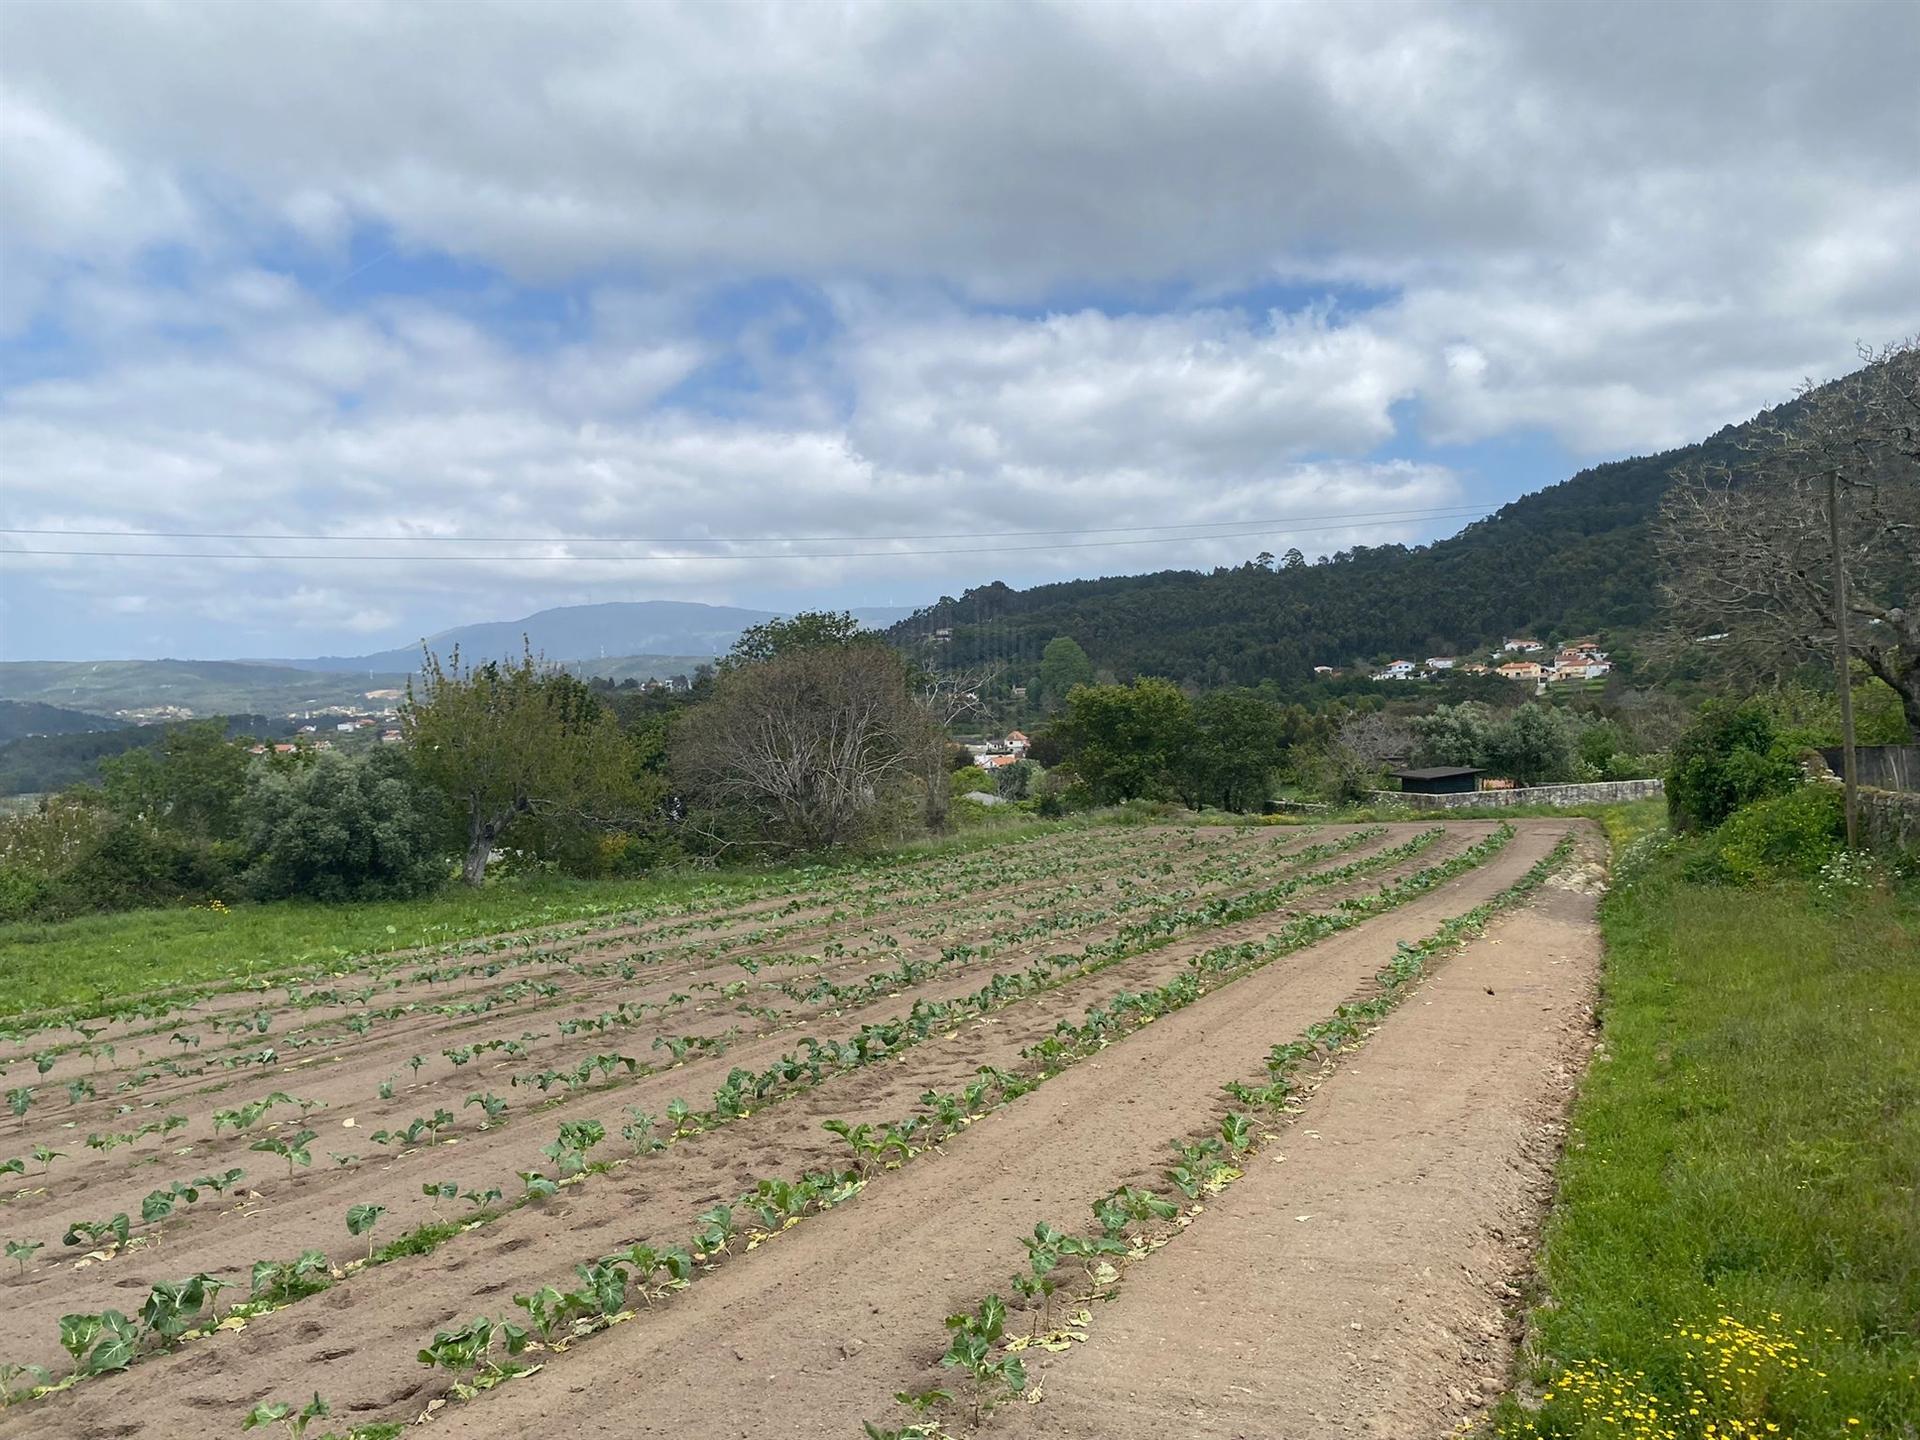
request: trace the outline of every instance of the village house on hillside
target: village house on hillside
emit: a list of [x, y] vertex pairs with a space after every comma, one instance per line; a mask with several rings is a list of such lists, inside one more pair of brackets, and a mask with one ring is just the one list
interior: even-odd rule
[[1543, 643], [1535, 639], [1524, 637], [1506, 639], [1502, 647], [1503, 651], [1526, 653], [1536, 652], [1545, 649]]
[[1538, 682], [1542, 677], [1542, 666], [1536, 661], [1511, 661], [1498, 666], [1495, 673], [1506, 679], [1519, 681]]
[[1394, 660], [1373, 674], [1372, 678], [1377, 681], [1394, 680], [1407, 680], [1414, 678], [1415, 668], [1414, 662], [1406, 660]]

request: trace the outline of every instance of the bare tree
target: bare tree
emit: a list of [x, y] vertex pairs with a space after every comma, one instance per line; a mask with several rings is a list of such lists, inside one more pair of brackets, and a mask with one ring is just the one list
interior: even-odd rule
[[[998, 665], [983, 665], [972, 669], [949, 672], [929, 672], [923, 675], [915, 696], [936, 736], [945, 736], [956, 722], [981, 712], [980, 694], [1000, 672]], [[945, 746], [937, 742], [928, 744], [922, 758], [923, 821], [930, 832], [939, 833], [946, 829], [951, 799], [949, 773], [945, 760]]]
[[939, 732], [909, 689], [903, 661], [886, 646], [861, 645], [801, 650], [731, 670], [719, 677], [712, 700], [688, 713], [676, 732], [672, 764], [677, 777], [695, 803], [738, 817], [770, 844], [805, 850], [839, 846], [868, 834], [925, 768], [927, 751], [939, 752]]
[[[1654, 528], [1670, 618], [1669, 653], [1696, 655], [1747, 678], [1775, 678], [1818, 657], [1836, 662], [1843, 632], [1847, 652], [1899, 694], [1910, 736], [1920, 736], [1920, 343], [1912, 340], [1863, 355], [1864, 368], [1827, 386], [1808, 383], [1772, 423], [1757, 427], [1744, 461], [1678, 472]], [[1843, 562], [1836, 576], [1836, 545]]]

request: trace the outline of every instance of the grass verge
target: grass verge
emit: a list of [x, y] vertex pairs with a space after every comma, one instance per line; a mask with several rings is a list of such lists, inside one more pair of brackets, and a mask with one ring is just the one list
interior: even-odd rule
[[1526, 1389], [1503, 1402], [1490, 1427], [1500, 1437], [1864, 1437], [1904, 1440], [1920, 1435], [1920, 894], [1913, 886], [1827, 901], [1800, 885], [1760, 891], [1698, 887], [1679, 878], [1679, 856], [1654, 844], [1631, 853], [1601, 911], [1608, 952], [1604, 980], [1604, 1045], [1576, 1105], [1523, 1360]]

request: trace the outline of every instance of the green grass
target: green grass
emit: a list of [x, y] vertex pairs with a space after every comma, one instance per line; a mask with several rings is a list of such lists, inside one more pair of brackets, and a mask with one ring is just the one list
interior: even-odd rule
[[[226, 911], [180, 908], [87, 916], [59, 922], [24, 922], [0, 925], [0, 1017], [32, 1012], [89, 1012], [167, 989], [267, 979], [323, 963], [582, 919], [686, 898], [702, 887], [746, 890], [779, 878], [778, 868], [664, 873], [641, 879], [591, 881], [548, 875], [508, 878], [476, 891], [456, 886], [422, 899], [358, 904], [279, 902], [234, 905]], [[902, 846], [863, 862], [872, 865], [976, 848], [1084, 823], [1028, 821]]]
[[[1604, 1044], [1577, 1103], [1542, 1262], [1543, 1303], [1533, 1312], [1528, 1353], [1534, 1388], [1558, 1395], [1537, 1417], [1505, 1401], [1494, 1429], [1506, 1436], [1700, 1436], [1717, 1412], [1721, 1434], [1907, 1439], [1920, 1434], [1920, 894], [1912, 888], [1829, 904], [1799, 885], [1761, 891], [1705, 888], [1680, 881], [1676, 856], [1664, 856], [1626, 876], [1605, 901]], [[1745, 1398], [1723, 1404], [1698, 1355], [1739, 1345], [1677, 1339], [1676, 1322], [1705, 1334], [1722, 1314], [1798, 1347], [1799, 1369], [1778, 1358], [1746, 1359]], [[1597, 1361], [1632, 1390], [1654, 1397], [1665, 1420], [1608, 1422], [1579, 1411], [1580, 1374], [1598, 1375]], [[1729, 1431], [1726, 1422], [1743, 1410], [1761, 1429]], [[1690, 1384], [1710, 1398], [1687, 1401]]]

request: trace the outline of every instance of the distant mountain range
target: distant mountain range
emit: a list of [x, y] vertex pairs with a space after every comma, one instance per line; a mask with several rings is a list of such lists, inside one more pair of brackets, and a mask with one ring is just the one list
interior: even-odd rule
[[[407, 673], [419, 667], [422, 644], [444, 659], [457, 645], [464, 662], [517, 658], [526, 643], [538, 655], [583, 673], [599, 673], [587, 661], [636, 659], [686, 662], [682, 670], [726, 652], [744, 629], [779, 617], [779, 612], [678, 601], [639, 601], [563, 607], [541, 611], [518, 620], [463, 625], [428, 636], [419, 644], [352, 657], [335, 656], [265, 662], [296, 669], [325, 672]], [[855, 619], [881, 629], [914, 613], [907, 607], [854, 608]]]
[[[23, 734], [112, 727], [117, 724], [245, 713], [284, 716], [333, 707], [380, 710], [389, 707], [421, 661], [419, 644], [355, 656], [233, 661], [159, 660], [43, 662], [0, 662], [0, 702], [49, 707], [49, 711], [0, 717], [0, 726], [12, 724]], [[541, 658], [583, 676], [644, 679], [684, 674], [726, 652], [745, 628], [780, 617], [773, 611], [672, 601], [642, 601], [555, 608], [514, 620], [455, 627], [424, 638], [424, 644], [444, 659], [457, 645], [463, 662], [516, 658], [526, 643]], [[853, 609], [861, 622], [880, 629], [913, 613], [906, 606]]]

